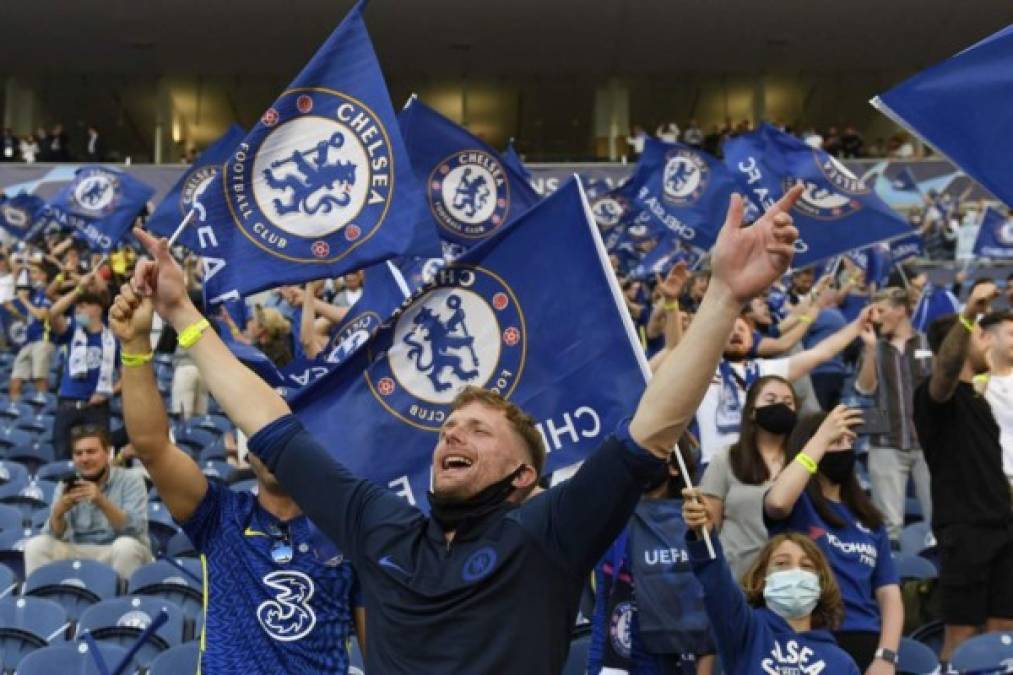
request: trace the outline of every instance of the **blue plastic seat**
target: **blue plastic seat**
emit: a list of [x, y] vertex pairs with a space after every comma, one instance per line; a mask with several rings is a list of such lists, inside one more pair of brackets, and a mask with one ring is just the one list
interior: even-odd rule
[[227, 454], [223, 436], [218, 438], [211, 444], [203, 448], [200, 453], [198, 459], [202, 464], [208, 461], [225, 461], [227, 458]]
[[29, 480], [17, 493], [0, 497], [0, 503], [18, 508], [26, 522], [31, 522], [36, 512], [48, 512], [49, 506], [52, 502], [56, 486], [56, 482], [45, 480]]
[[247, 479], [245, 480], [237, 481], [229, 485], [230, 489], [237, 492], [250, 492], [252, 495], [257, 493], [257, 479]]
[[936, 541], [931, 531], [930, 525], [923, 521], [911, 524], [903, 528], [900, 538], [901, 551], [906, 554], [911, 555], [917, 555], [923, 551], [936, 545]]
[[218, 460], [201, 461], [200, 467], [205, 476], [209, 479], [223, 482], [227, 482], [235, 471], [234, 467], [225, 461]]
[[55, 457], [55, 451], [52, 444], [47, 443], [37, 442], [27, 446], [19, 446], [11, 448], [7, 454], [7, 459], [23, 465], [31, 474], [35, 475], [42, 466], [54, 461]]
[[25, 544], [37, 531], [31, 528], [21, 528], [0, 531], [0, 563], [11, 571], [18, 580], [22, 580], [24, 576], [24, 557], [23, 553]]
[[915, 579], [922, 580], [936, 578], [938, 577], [938, 571], [932, 562], [920, 556], [901, 553], [894, 556], [894, 563], [898, 574], [901, 579]]
[[87, 608], [103, 600], [115, 597], [118, 591], [119, 579], [112, 567], [94, 560], [81, 559], [53, 561], [37, 569], [26, 579], [23, 594], [53, 599], [65, 607], [71, 619], [77, 620]]
[[14, 462], [6, 461], [0, 461], [0, 496], [5, 496], [1, 490], [9, 485], [14, 484], [22, 486], [28, 483], [29, 479], [29, 474], [27, 469], [22, 465]]
[[975, 636], [960, 644], [954, 652], [951, 661], [951, 666], [960, 672], [971, 671], [985, 673], [1001, 673], [1010, 671], [1001, 668], [1013, 664], [1013, 632], [995, 632]]
[[19, 429], [5, 422], [0, 425], [0, 446], [3, 450], [5, 455], [14, 447], [31, 445], [36, 441], [37, 433], [31, 433], [23, 429]]
[[37, 413], [47, 414], [56, 409], [57, 399], [57, 395], [52, 392], [37, 392], [29, 396], [22, 397], [22, 402], [30, 407]]
[[128, 649], [133, 646], [146, 627], [163, 611], [168, 615], [168, 620], [149, 637], [137, 652], [136, 662], [145, 668], [162, 652], [183, 642], [184, 614], [178, 606], [161, 598], [142, 596], [124, 596], [103, 601], [90, 607], [82, 613], [77, 626], [78, 637], [87, 632], [97, 641], [119, 645]]
[[161, 654], [151, 662], [148, 675], [177, 675], [193, 673], [197, 673], [199, 654], [199, 642], [192, 641], [171, 648]]
[[585, 675], [587, 671], [588, 651], [591, 639], [589, 634], [578, 636], [571, 640], [570, 644], [568, 657], [561, 672], [561, 675]]
[[29, 405], [23, 402], [12, 402], [8, 398], [0, 408], [0, 419], [5, 419], [5, 426], [7, 426], [7, 421], [13, 421], [23, 417], [31, 416], [35, 413], [34, 409]]
[[36, 473], [36, 478], [41, 479], [51, 480], [55, 482], [59, 482], [69, 477], [76, 475], [76, 470], [72, 461], [68, 460], [60, 460], [49, 462], [39, 467]]
[[147, 510], [148, 514], [148, 527], [154, 549], [156, 554], [164, 552], [167, 543], [180, 529], [172, 518], [167, 508], [161, 501], [149, 501]]
[[898, 656], [899, 660], [897, 672], [902, 673], [909, 673], [915, 675], [928, 675], [935, 672], [939, 666], [939, 661], [936, 654], [927, 645], [910, 638], [902, 637], [899, 645]]
[[142, 595], [166, 599], [180, 607], [188, 619], [195, 621], [203, 606], [203, 572], [201, 562], [195, 558], [180, 558], [176, 559], [161, 559], [138, 568], [130, 578], [128, 582], [127, 592], [132, 595]]
[[20, 417], [15, 423], [15, 427], [28, 432], [34, 435], [38, 435], [52, 430], [54, 423], [54, 416], [49, 414], [40, 414], [33, 411], [32, 414]]
[[65, 609], [55, 602], [41, 598], [8, 596], [0, 600], [0, 663], [5, 671], [13, 670], [27, 654], [51, 644], [64, 642], [70, 624]]
[[20, 510], [12, 506], [0, 504], [0, 531], [15, 529], [23, 528], [24, 518]]
[[192, 455], [197, 456], [203, 449], [216, 441], [217, 435], [200, 428], [194, 428], [184, 425], [178, 425], [174, 432], [174, 443]]
[[218, 435], [230, 430], [234, 427], [231, 422], [225, 415], [211, 414], [201, 416], [192, 418], [187, 422], [189, 426], [203, 429]]
[[166, 556], [175, 558], [186, 557], [196, 557], [199, 555], [191, 541], [184, 531], [180, 530], [166, 543], [165, 552]]
[[[16, 675], [103, 675], [97, 666], [86, 642], [78, 642], [70, 644], [46, 647], [35, 651], [25, 657], [18, 666]], [[98, 650], [110, 671], [127, 656], [127, 650], [116, 645], [99, 643]], [[125, 673], [137, 672], [136, 668]]]

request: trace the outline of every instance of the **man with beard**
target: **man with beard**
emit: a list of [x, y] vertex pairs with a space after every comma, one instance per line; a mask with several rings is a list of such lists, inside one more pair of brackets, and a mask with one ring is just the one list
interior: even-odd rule
[[110, 465], [112, 450], [109, 434], [103, 427], [91, 424], [72, 428], [70, 439], [75, 475], [68, 477], [55, 490], [51, 514], [41, 534], [27, 541], [24, 552], [26, 576], [49, 561], [80, 558], [93, 559], [111, 565], [122, 578], [126, 579], [139, 567], [152, 559], [148, 538], [147, 503], [147, 490], [142, 476], [134, 471]]
[[[773, 359], [751, 358], [754, 336], [747, 321], [741, 317], [737, 318], [724, 349], [723, 356], [696, 413], [696, 419], [702, 451], [702, 464], [707, 464], [715, 453], [737, 441], [746, 391], [759, 378], [768, 375], [776, 375], [793, 381], [805, 375], [818, 365], [830, 359], [843, 350], [865, 330], [871, 330], [870, 308], [866, 307], [854, 321], [809, 349], [785, 358]], [[865, 371], [875, 366], [870, 365], [858, 375], [863, 383], [870, 375]]]
[[138, 230], [137, 235], [154, 259], [140, 262], [132, 282], [142, 295], [153, 299], [156, 311], [180, 333], [213, 394], [236, 425], [251, 438], [248, 445], [301, 508], [353, 560], [364, 591], [369, 643], [366, 671], [378, 673], [558, 673], [565, 662], [580, 595], [587, 576], [631, 516], [645, 486], [665, 470], [665, 461], [703, 396], [728, 334], [744, 302], [769, 286], [788, 268], [797, 234], [789, 213], [802, 190], [796, 186], [751, 227], [742, 228], [743, 200], [735, 195], [713, 252], [713, 280], [687, 334], [650, 380], [632, 419], [618, 428], [569, 480], [526, 501], [543, 468], [545, 448], [532, 418], [494, 392], [471, 387], [460, 393], [439, 435], [433, 455], [433, 490], [429, 517], [390, 491], [354, 476], [304, 430], [282, 398], [237, 361], [186, 297], [182, 272], [172, 259], [166, 242]]

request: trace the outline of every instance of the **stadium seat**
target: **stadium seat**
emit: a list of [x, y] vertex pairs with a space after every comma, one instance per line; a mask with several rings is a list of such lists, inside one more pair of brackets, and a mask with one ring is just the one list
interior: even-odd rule
[[[84, 641], [71, 644], [46, 647], [35, 651], [25, 657], [17, 668], [16, 675], [104, 675], [89, 652], [90, 648]], [[111, 670], [127, 656], [127, 649], [111, 644], [99, 644], [98, 649], [107, 667]]]
[[22, 594], [53, 599], [65, 607], [71, 619], [76, 620], [88, 607], [106, 599], [115, 597], [118, 590], [119, 580], [115, 571], [109, 566], [95, 560], [82, 559], [78, 560], [63, 560], [50, 562], [36, 570], [26, 579]]
[[180, 607], [188, 619], [195, 621], [203, 606], [203, 574], [201, 562], [194, 558], [165, 559], [163, 558], [140, 568], [133, 573], [128, 582], [127, 592], [132, 595], [141, 595], [162, 598], [172, 602]]
[[591, 639], [589, 631], [586, 634], [580, 635], [571, 640], [569, 650], [569, 654], [566, 662], [561, 672], [561, 675], [585, 675], [587, 672], [588, 651]]
[[252, 494], [257, 494], [257, 479], [247, 479], [231, 483], [229, 486], [231, 490], [238, 492], [249, 492]]
[[47, 509], [34, 512], [31, 519], [31, 528], [37, 531], [41, 530], [49, 518], [50, 510]]
[[897, 669], [898, 674], [913, 675], [928, 675], [935, 672], [939, 666], [939, 662], [935, 653], [926, 645], [911, 638], [901, 637], [898, 653], [899, 662]]
[[901, 579], [915, 579], [922, 580], [935, 578], [939, 575], [935, 566], [931, 561], [916, 555], [910, 555], [902, 553], [894, 556], [894, 562], [897, 572]]
[[224, 437], [220, 437], [211, 444], [202, 449], [198, 458], [201, 463], [209, 461], [225, 461], [227, 458], [226, 450], [224, 441]]
[[20, 510], [12, 506], [0, 504], [0, 531], [4, 531], [14, 529], [22, 529], [24, 520]]
[[51, 414], [56, 409], [57, 399], [57, 395], [52, 392], [37, 392], [29, 396], [23, 397], [22, 402], [31, 407], [37, 413]]
[[38, 414], [33, 411], [32, 414], [21, 417], [15, 422], [15, 428], [24, 430], [36, 436], [52, 430], [54, 423], [54, 416], [49, 414]]
[[32, 445], [36, 440], [36, 434], [31, 433], [22, 429], [15, 428], [10, 422], [5, 421], [0, 424], [0, 450], [5, 456], [11, 448], [18, 446], [25, 446]]
[[29, 480], [29, 475], [27, 469], [20, 464], [8, 461], [0, 461], [0, 487], [10, 484], [26, 485]]
[[121, 646], [130, 650], [144, 630], [163, 611], [167, 613], [169, 619], [150, 635], [138, 651], [134, 660], [142, 667], [147, 667], [159, 654], [183, 642], [184, 614], [178, 606], [163, 599], [143, 596], [124, 596], [103, 601], [86, 609], [78, 620], [77, 633], [79, 637], [87, 631], [96, 640]]
[[10, 569], [19, 580], [24, 578], [24, 558], [23, 554], [24, 546], [28, 539], [38, 532], [32, 528], [20, 528], [0, 531], [0, 563]]
[[235, 470], [233, 466], [222, 460], [209, 460], [207, 461], [202, 461], [200, 465], [202, 471], [208, 479], [218, 480], [222, 482], [227, 482]]
[[931, 531], [930, 525], [923, 521], [908, 525], [902, 529], [900, 540], [902, 552], [909, 555], [917, 555], [923, 551], [936, 545], [936, 541]]
[[200, 651], [199, 642], [191, 641], [171, 648], [157, 656], [151, 663], [147, 675], [177, 675], [197, 672], [198, 662]]
[[56, 482], [44, 480], [30, 480], [17, 493], [0, 497], [0, 503], [18, 508], [26, 522], [32, 522], [35, 512], [48, 512], [56, 487]]
[[16, 591], [18, 582], [13, 571], [9, 568], [3, 565], [0, 565], [0, 600], [11, 595]]
[[915, 629], [910, 632], [909, 637], [925, 645], [936, 654], [940, 653], [943, 644], [944, 632], [944, 627], [941, 620], [935, 620], [924, 624]]
[[181, 529], [166, 544], [165, 555], [173, 558], [186, 557], [197, 557], [198, 553], [189, 538]]
[[951, 661], [951, 666], [960, 672], [991, 673], [999, 673], [1010, 672], [1003, 667], [1013, 666], [1013, 632], [1000, 632], [978, 635], [960, 644], [954, 652]]
[[209, 432], [203, 429], [190, 427], [185, 425], [178, 425], [174, 432], [174, 443], [194, 456], [198, 456], [202, 449], [212, 444], [216, 439], [216, 435]]
[[164, 551], [167, 543], [180, 530], [165, 506], [161, 501], [149, 501], [147, 509], [149, 533], [152, 539], [152, 544], [157, 554]]
[[76, 470], [72, 461], [68, 460], [58, 460], [41, 465], [36, 473], [36, 478], [50, 480], [58, 482], [70, 477], [76, 475]]
[[25, 416], [29, 416], [34, 414], [34, 409], [26, 403], [20, 402], [18, 403], [12, 402], [4, 396], [5, 400], [0, 408], [0, 420], [5, 418], [9, 421], [13, 421]]
[[206, 430], [214, 434], [219, 435], [234, 428], [231, 422], [225, 415], [211, 414], [191, 418], [188, 422], [189, 426]]
[[65, 609], [55, 602], [41, 598], [23, 597], [4, 597], [0, 602], [0, 662], [5, 672], [12, 671], [27, 654], [51, 644], [64, 642], [70, 625]]
[[11, 448], [6, 457], [8, 461], [16, 462], [26, 467], [30, 474], [35, 475], [41, 466], [54, 461], [55, 457], [55, 451], [52, 444], [39, 442], [35, 442], [27, 446], [19, 446]]

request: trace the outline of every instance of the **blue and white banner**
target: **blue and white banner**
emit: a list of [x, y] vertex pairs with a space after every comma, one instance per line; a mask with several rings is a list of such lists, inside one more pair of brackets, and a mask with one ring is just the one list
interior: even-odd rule
[[21, 193], [9, 198], [4, 195], [0, 195], [0, 227], [19, 240], [28, 241], [34, 238], [46, 221], [41, 216], [45, 203], [40, 197], [25, 193]]
[[110, 252], [121, 240], [154, 193], [154, 189], [125, 173], [102, 166], [85, 166], [77, 169], [73, 180], [62, 188], [41, 212], [43, 217], [74, 233], [76, 237], [86, 242], [91, 249], [104, 253]]
[[647, 366], [579, 183], [573, 180], [494, 236], [446, 267], [387, 319], [365, 346], [333, 372], [304, 388], [291, 398], [294, 411], [312, 433], [350, 470], [403, 493], [412, 503], [422, 505], [428, 488], [433, 449], [452, 400], [465, 384], [496, 390], [537, 418], [549, 451], [547, 473], [583, 459], [635, 409], [648, 375]]
[[505, 165], [509, 167], [516, 174], [523, 177], [530, 186], [532, 175], [530, 171], [525, 165], [514, 145], [514, 139], [511, 138], [508, 143], [502, 154], [502, 159]]
[[438, 232], [441, 238], [464, 247], [469, 247], [491, 236], [512, 220], [529, 209], [540, 199], [531, 187], [527, 176], [518, 172], [490, 146], [462, 127], [430, 108], [413, 96], [398, 116], [398, 122], [415, 175], [424, 188], [428, 206], [426, 222]]
[[427, 240], [415, 234], [421, 196], [402, 141], [380, 67], [362, 17], [364, 0], [359, 1], [287, 88], [263, 114], [197, 201], [202, 207], [195, 223], [199, 251], [206, 262], [205, 281], [212, 304], [267, 288], [338, 275], [406, 254], [440, 255], [435, 233]]
[[1013, 117], [1009, 110], [1009, 103], [1013, 98], [1013, 24], [942, 62], [919, 73], [872, 100], [872, 105], [940, 151], [1009, 206], [1013, 206]]
[[904, 192], [920, 192], [920, 188], [917, 180], [914, 176], [910, 166], [904, 166], [895, 175], [890, 184], [894, 190]]
[[885, 204], [865, 181], [857, 177], [835, 158], [820, 150], [813, 149], [798, 139], [764, 123], [753, 132], [730, 138], [724, 146], [725, 162], [749, 198], [762, 210], [769, 208], [794, 184], [802, 181], [806, 189], [791, 211], [799, 232], [793, 265], [800, 268], [869, 244], [909, 234], [911, 227]]
[[731, 195], [735, 190], [736, 184], [732, 176], [719, 160], [698, 149], [678, 143], [668, 143], [648, 138], [636, 170], [641, 182], [634, 198], [635, 205], [650, 215], [658, 227], [657, 234], [676, 238], [699, 249], [709, 249], [715, 241], [727, 211]]
[[928, 283], [912, 315], [912, 326], [920, 332], [925, 333], [930, 325], [937, 319], [959, 311], [960, 305], [959, 301], [953, 293], [944, 287], [938, 287]]
[[639, 280], [653, 280], [656, 275], [665, 276], [678, 262], [683, 261], [692, 269], [696, 267], [705, 252], [690, 246], [676, 239], [667, 239], [656, 246], [652, 251], [645, 255], [629, 274], [628, 278]]
[[[145, 228], [163, 237], [171, 237], [195, 203], [195, 198], [201, 195], [211, 182], [221, 171], [221, 167], [231, 156], [238, 145], [246, 137], [246, 132], [238, 125], [233, 123], [226, 132], [205, 149], [179, 179], [145, 223]], [[196, 228], [186, 228], [181, 233], [177, 241], [182, 245], [194, 251], [198, 248]]]
[[989, 207], [983, 213], [981, 222], [973, 250], [974, 255], [995, 259], [1013, 259], [1013, 220], [1005, 216], [995, 208]]

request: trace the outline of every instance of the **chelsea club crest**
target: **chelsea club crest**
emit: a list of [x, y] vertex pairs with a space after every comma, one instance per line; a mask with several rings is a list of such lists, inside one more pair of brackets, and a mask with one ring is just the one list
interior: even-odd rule
[[606, 229], [617, 225], [626, 211], [628, 205], [625, 200], [620, 197], [610, 195], [606, 195], [595, 201], [592, 206], [592, 214], [596, 222], [601, 229]]
[[804, 186], [804, 191], [794, 208], [812, 218], [824, 220], [834, 220], [852, 215], [862, 208], [862, 204], [856, 197], [869, 193], [870, 189], [864, 181], [856, 176], [844, 165], [832, 156], [813, 150], [813, 159], [828, 185], [805, 179], [790, 177], [781, 182], [785, 192], [801, 180]]
[[663, 192], [664, 198], [667, 202], [683, 206], [691, 204], [700, 198], [707, 186], [710, 175], [710, 168], [704, 159], [696, 152], [682, 148], [678, 148], [666, 153], [666, 161], [663, 174]]
[[510, 203], [509, 185], [503, 168], [497, 159], [488, 153], [478, 150], [468, 150], [455, 153], [441, 161], [432, 172], [427, 183], [427, 192], [431, 211], [437, 223], [453, 235], [468, 238], [480, 238], [488, 236], [505, 222]]
[[402, 421], [424, 430], [437, 431], [449, 413], [449, 406], [461, 389], [468, 385], [484, 387], [509, 398], [520, 379], [525, 363], [527, 334], [522, 310], [514, 293], [502, 278], [487, 269], [452, 265], [439, 271], [427, 289], [381, 329], [370, 351], [370, 367], [365, 376], [372, 393], [386, 410]]
[[381, 318], [376, 312], [366, 311], [345, 322], [343, 326], [331, 340], [326, 351], [325, 361], [336, 366], [345, 361], [361, 347], [365, 344], [381, 325]]
[[120, 195], [120, 181], [116, 175], [106, 170], [95, 167], [81, 169], [77, 174], [72, 189], [72, 200], [78, 212], [83, 215], [90, 217], [99, 217], [107, 215], [115, 210], [118, 204]]
[[31, 219], [27, 210], [7, 204], [4, 204], [1, 208], [4, 220], [5, 219], [9, 226], [20, 229], [25, 229], [29, 224]]
[[1013, 219], [1006, 219], [1004, 222], [996, 226], [995, 231], [996, 238], [999, 243], [1005, 246], [1013, 246]]
[[245, 237], [266, 252], [289, 261], [334, 263], [371, 238], [386, 218], [393, 197], [395, 169], [390, 140], [381, 119], [364, 103], [339, 91], [320, 88], [286, 90], [265, 114], [244, 142], [240, 143], [225, 167], [225, 194], [232, 218]]
[[197, 198], [199, 198], [210, 183], [219, 173], [219, 167], [215, 165], [204, 165], [196, 168], [187, 175], [180, 192], [180, 211], [184, 216], [193, 207]]

